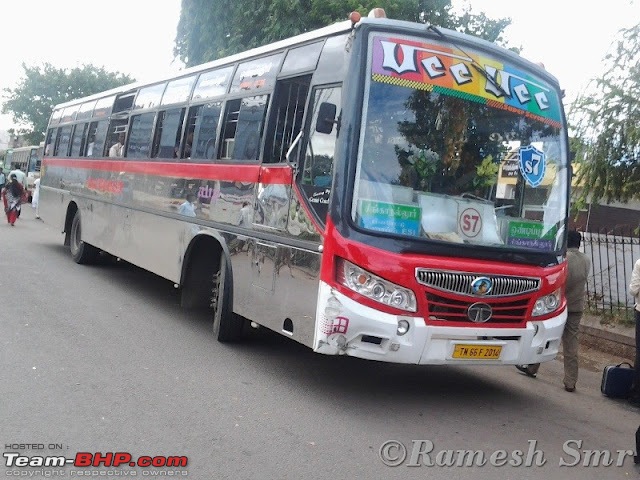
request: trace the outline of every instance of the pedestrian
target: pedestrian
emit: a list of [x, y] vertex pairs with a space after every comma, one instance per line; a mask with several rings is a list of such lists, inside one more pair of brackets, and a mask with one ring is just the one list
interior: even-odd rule
[[10, 181], [3, 189], [1, 194], [8, 223], [13, 227], [19, 215], [21, 203], [23, 202], [25, 191], [21, 183], [20, 183], [15, 175], [10, 175]]
[[2, 168], [0, 168], [0, 189], [3, 188], [6, 182], [6, 178], [4, 172]]
[[[640, 258], [635, 263], [632, 273], [629, 288], [629, 292], [634, 298], [635, 303], [634, 307], [635, 323], [635, 342], [636, 344], [634, 377], [631, 392], [629, 398], [629, 402], [635, 406], [640, 407]], [[636, 453], [640, 456], [640, 451]]]
[[[578, 231], [570, 231], [568, 235], [567, 268], [567, 277], [565, 289], [568, 316], [562, 336], [564, 364], [564, 387], [567, 392], [574, 392], [577, 384], [579, 363], [578, 356], [579, 340], [578, 336], [580, 323], [583, 314], [586, 284], [591, 265], [589, 258], [579, 250], [583, 236]], [[536, 377], [540, 363], [527, 365], [517, 365], [516, 368], [530, 377]]]
[[27, 187], [27, 176], [20, 168], [19, 164], [15, 163], [17, 164], [13, 164], [13, 169], [10, 171], [9, 176], [10, 179], [12, 175], [15, 175], [18, 181], [23, 187], [25, 190]]
[[32, 198], [31, 206], [35, 211], [36, 216], [35, 217], [36, 219], [40, 219], [39, 212], [39, 204], [40, 182], [40, 178], [37, 178], [34, 182], [34, 192]]

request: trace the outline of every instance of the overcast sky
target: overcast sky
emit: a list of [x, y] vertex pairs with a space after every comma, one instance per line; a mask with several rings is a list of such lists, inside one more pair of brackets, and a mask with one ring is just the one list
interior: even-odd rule
[[[3, 0], [0, 8], [2, 17], [0, 66], [0, 98], [5, 88], [14, 88], [23, 72], [20, 64], [35, 65], [48, 62], [57, 67], [71, 67], [89, 64], [130, 75], [141, 81], [179, 70], [183, 65], [172, 56], [181, 0], [111, 0], [105, 4], [86, 0]], [[512, 25], [504, 32], [511, 45], [523, 47], [522, 56], [536, 62], [542, 61], [548, 70], [558, 78], [569, 99], [586, 86], [588, 81], [601, 73], [602, 60], [619, 29], [640, 22], [640, 0], [610, 0], [603, 4], [588, 5], [583, 2], [567, 0], [539, 0], [532, 2], [513, 0], [471, 0], [474, 12], [484, 12], [491, 17], [512, 17]], [[14, 126], [9, 116], [0, 115], [0, 130]], [[461, 5], [464, 0], [453, 0], [454, 5]]]

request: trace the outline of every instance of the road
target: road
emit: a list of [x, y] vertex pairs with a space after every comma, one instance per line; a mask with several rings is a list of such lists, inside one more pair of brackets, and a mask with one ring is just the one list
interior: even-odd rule
[[[640, 423], [640, 412], [624, 402], [605, 398], [599, 392], [601, 363], [581, 370], [577, 393], [569, 394], [562, 387], [562, 365], [558, 360], [542, 366], [537, 379], [527, 378], [511, 367], [458, 367], [389, 365], [350, 358], [320, 356], [291, 341], [261, 330], [239, 345], [222, 345], [213, 340], [207, 315], [182, 311], [174, 285], [128, 264], [109, 262], [94, 266], [75, 265], [62, 244], [62, 234], [41, 222], [28, 207], [14, 228], [0, 223], [1, 378], [0, 389], [0, 432], [6, 476], [148, 476], [152, 473], [198, 479], [507, 479], [637, 479], [640, 470], [627, 455], [617, 467], [618, 450], [634, 449], [634, 434]], [[133, 456], [187, 456], [186, 468], [97, 467], [16, 467], [17, 462], [36, 462], [33, 457], [62, 456], [73, 459], [79, 453], [125, 452]], [[615, 464], [601, 467], [603, 455], [611, 454]], [[455, 466], [440, 465], [450, 460]]]

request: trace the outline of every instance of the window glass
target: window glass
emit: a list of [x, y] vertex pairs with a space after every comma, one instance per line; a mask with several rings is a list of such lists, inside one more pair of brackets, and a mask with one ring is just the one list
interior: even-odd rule
[[231, 93], [241, 92], [267, 88], [273, 88], [279, 68], [281, 64], [284, 53], [277, 53], [279, 54], [253, 60], [240, 64], [234, 76], [231, 88]]
[[223, 133], [220, 148], [220, 158], [236, 160], [257, 160], [259, 152], [263, 122], [268, 101], [268, 95], [261, 95], [227, 102]]
[[193, 94], [192, 100], [197, 100], [210, 98], [222, 95], [226, 93], [233, 69], [233, 66], [202, 73], [199, 78]]
[[50, 122], [51, 126], [59, 123], [63, 112], [63, 109], [59, 108], [59, 109], [54, 110], [51, 117]]
[[91, 118], [93, 110], [96, 104], [96, 100], [92, 100], [81, 105], [76, 116], [76, 120], [80, 121], [81, 120], [85, 120]]
[[197, 106], [190, 109], [187, 125], [187, 135], [182, 157], [196, 159], [215, 159], [217, 132], [222, 106], [222, 102], [212, 102], [207, 104]]
[[152, 108], [159, 105], [166, 83], [155, 85], [148, 87], [142, 88], [139, 92], [135, 100], [134, 109], [143, 109]]
[[56, 142], [57, 133], [58, 129], [56, 128], [50, 128], [47, 133], [47, 136], [45, 141], [44, 156], [48, 156], [53, 154], [53, 148]]
[[341, 87], [319, 88], [313, 93], [310, 131], [302, 169], [300, 182], [305, 193], [318, 217], [322, 222], [326, 218], [331, 190], [335, 146], [339, 129], [334, 125], [330, 133], [320, 133], [316, 129], [320, 107], [323, 103], [335, 105], [337, 113], [341, 111]]
[[111, 112], [114, 102], [115, 96], [108, 97], [97, 100], [96, 105], [93, 112], [93, 118], [100, 118], [108, 116]]
[[60, 128], [57, 136], [55, 149], [54, 156], [64, 157], [68, 156], [69, 147], [71, 136], [72, 126], [71, 125]]
[[108, 128], [108, 121], [103, 120], [98, 122], [92, 122], [89, 126], [89, 130], [87, 138], [86, 151], [85, 155], [88, 157], [100, 157], [104, 156], [104, 150]]
[[163, 105], [185, 102], [188, 100], [195, 79], [195, 75], [193, 76], [187, 77], [174, 80], [168, 83], [167, 87], [163, 95], [161, 103]]
[[74, 128], [71, 149], [71, 157], [79, 157], [84, 149], [84, 136], [87, 128], [87, 124], [77, 124]]
[[175, 109], [159, 112], [155, 135], [153, 158], [176, 158], [180, 144], [181, 132], [185, 109]]
[[311, 70], [315, 68], [322, 50], [323, 42], [318, 42], [313, 44], [291, 49], [287, 54], [281, 70], [281, 75]]
[[128, 143], [126, 154], [126, 158], [148, 158], [150, 153], [151, 143], [151, 134], [153, 127], [155, 113], [151, 112], [132, 117]]
[[276, 163], [285, 161], [286, 154], [295, 138], [302, 129], [302, 124], [311, 75], [279, 81], [276, 87], [272, 110], [272, 120], [264, 157], [264, 163]]
[[70, 122], [75, 120], [75, 116], [79, 108], [79, 105], [73, 105], [75, 106], [70, 106], [65, 108], [60, 121], [61, 123], [65, 123]]

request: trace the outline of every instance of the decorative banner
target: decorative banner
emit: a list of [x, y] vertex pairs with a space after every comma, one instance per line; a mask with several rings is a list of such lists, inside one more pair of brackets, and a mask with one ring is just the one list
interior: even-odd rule
[[[529, 116], [559, 128], [562, 124], [562, 115], [557, 91], [540, 79], [523, 70], [502, 62], [499, 57], [492, 58], [478, 54], [469, 48], [465, 53], [454, 48], [435, 43], [426, 43], [418, 39], [412, 39], [376, 36], [373, 40], [372, 80], [414, 89], [431, 90], [448, 95], [452, 95]], [[474, 63], [482, 67], [493, 80], [489, 80], [474, 67]]]

